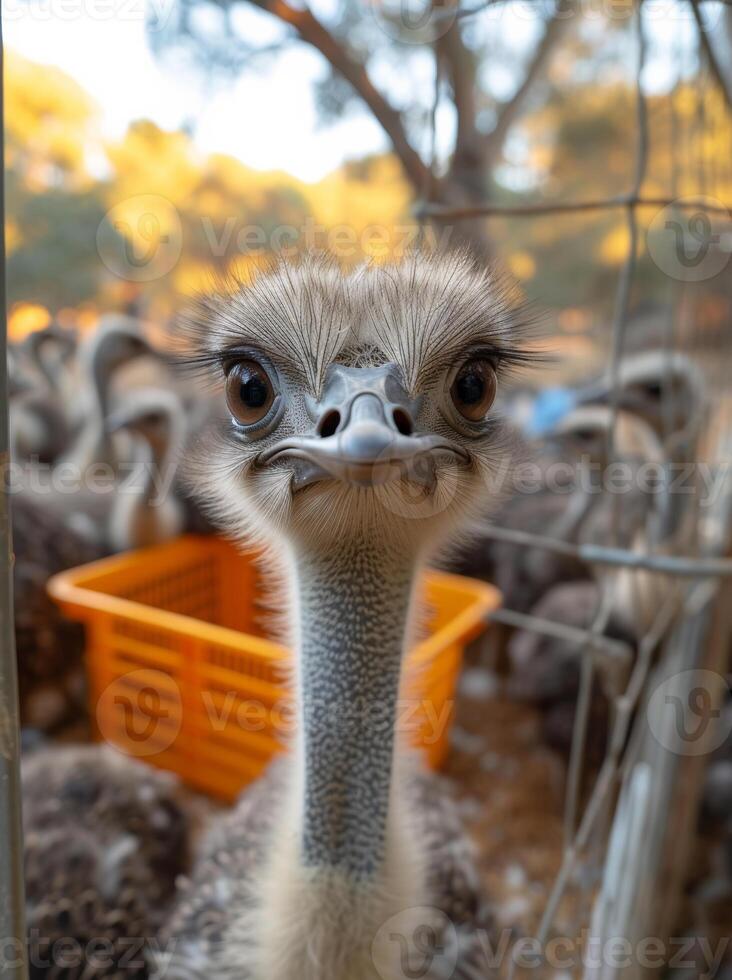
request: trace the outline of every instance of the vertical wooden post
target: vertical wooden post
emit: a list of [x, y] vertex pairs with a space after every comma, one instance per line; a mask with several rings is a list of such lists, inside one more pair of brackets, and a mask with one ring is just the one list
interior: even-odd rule
[[26, 980], [27, 974], [23, 871], [23, 855], [19, 769], [20, 742], [19, 735], [19, 719], [12, 594], [12, 550], [8, 472], [9, 450], [7, 363], [7, 334], [4, 225], [5, 218], [4, 195], [3, 87], [4, 57], [0, 24], [0, 177], [0, 313], [0, 478], [2, 482], [0, 489], [0, 973], [9, 980]]

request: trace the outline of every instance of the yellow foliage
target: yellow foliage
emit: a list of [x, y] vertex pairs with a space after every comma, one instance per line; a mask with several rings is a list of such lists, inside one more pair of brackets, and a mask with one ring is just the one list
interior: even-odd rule
[[[185, 131], [166, 131], [146, 119], [132, 124], [122, 139], [104, 144], [98, 131], [96, 104], [74, 81], [55, 68], [34, 64], [10, 52], [6, 59], [6, 153], [9, 164], [31, 190], [62, 186], [66, 189], [92, 186], [113, 227], [126, 239], [129, 253], [137, 258], [156, 252], [163, 239], [180, 238], [180, 256], [161, 278], [131, 283], [100, 266], [94, 301], [82, 310], [82, 322], [94, 322], [98, 307], [139, 304], [151, 315], [165, 320], [184, 297], [207, 288], [226, 272], [247, 283], [278, 246], [333, 251], [343, 264], [385, 260], [414, 242], [413, 192], [395, 155], [385, 154], [347, 163], [312, 185], [283, 172], [259, 172], [224, 154], [201, 155]], [[526, 152], [515, 166], [526, 171], [543, 200], [580, 200], [626, 193], [632, 185], [635, 124], [633, 87], [610, 72], [607, 84], [577, 83], [571, 70], [573, 58], [562, 65], [554, 58], [551, 77], [562, 82], [562, 95], [526, 113], [521, 122]], [[699, 88], [686, 82], [670, 100], [667, 94], [648, 96], [651, 143], [644, 195], [698, 195], [700, 155], [707, 165], [707, 192], [722, 200], [732, 198], [732, 179], [723, 168], [729, 153], [729, 123], [721, 93], [707, 86], [701, 108]], [[590, 211], [515, 222], [497, 219], [490, 227], [515, 277], [541, 285], [547, 255], [569, 263], [616, 266], [628, 255], [628, 232], [621, 212]], [[26, 302], [11, 312], [12, 329], [21, 334], [42, 324], [46, 309]], [[14, 215], [6, 234], [10, 253], [24, 242], [24, 224]], [[88, 161], [106, 155], [110, 174], [102, 184], [89, 173]], [[683, 150], [675, 155], [680, 172], [673, 170], [670, 148], [674, 138]], [[698, 133], [700, 109], [704, 109], [705, 133]], [[564, 329], [583, 332], [571, 317]]]
[[99, 311], [97, 307], [94, 303], [85, 303], [77, 307], [76, 327], [83, 333], [88, 333], [96, 329], [98, 325]]
[[131, 252], [142, 259], [146, 254], [155, 255], [161, 246], [172, 237], [180, 238], [180, 220], [178, 212], [168, 199], [156, 194], [139, 194], [124, 198], [108, 212], [108, 217], [117, 231], [127, 239], [131, 246]]
[[10, 218], [6, 218], [5, 231], [5, 245], [7, 253], [11, 254], [14, 250], [22, 241], [22, 233], [18, 224]]
[[8, 315], [8, 336], [11, 341], [17, 342], [22, 340], [31, 333], [44, 328], [52, 321], [49, 311], [42, 305], [27, 303], [14, 304]]
[[566, 307], [557, 314], [557, 323], [561, 330], [566, 334], [579, 334], [584, 333], [591, 327], [591, 316], [587, 310], [575, 307]]
[[618, 265], [626, 259], [630, 245], [630, 239], [628, 226], [624, 223], [619, 224], [608, 233], [603, 239], [599, 249], [599, 255], [602, 260], [609, 264]]
[[6, 161], [9, 166], [23, 165], [24, 177], [30, 186], [46, 186], [58, 183], [59, 171], [72, 178], [88, 179], [85, 169], [85, 156], [90, 143], [95, 137], [95, 126], [98, 114], [94, 102], [76, 82], [58, 68], [34, 63], [9, 50], [5, 60], [5, 95]]
[[508, 258], [508, 265], [513, 275], [520, 280], [525, 280], [530, 279], [534, 276], [536, 269], [536, 263], [534, 258], [528, 251], [520, 250], [510, 254]]
[[200, 178], [200, 161], [197, 157], [188, 135], [180, 131], [166, 132], [150, 121], [138, 121], [130, 126], [121, 142], [106, 145], [107, 155], [115, 171], [115, 178], [110, 187], [110, 204], [118, 204], [135, 195], [157, 195], [174, 205], [184, 203]]
[[677, 93], [674, 98], [674, 110], [681, 116], [690, 119], [694, 117], [697, 112], [698, 102], [698, 94], [692, 86], [684, 85]]
[[[387, 257], [404, 246], [412, 231], [414, 223], [410, 216], [413, 193], [403, 174], [400, 164], [393, 155], [385, 155], [355, 164], [346, 164], [316, 184], [302, 186], [302, 192], [311, 209], [315, 224], [323, 226], [322, 239], [332, 242], [342, 258], [359, 261], [366, 257], [378, 259]], [[339, 237], [337, 229], [343, 229]]]
[[263, 254], [256, 255], [242, 255], [236, 258], [231, 264], [229, 268], [229, 272], [231, 277], [230, 282], [233, 289], [238, 284], [249, 284], [253, 282], [257, 276], [267, 264], [267, 260]]
[[172, 284], [177, 294], [181, 296], [190, 297], [209, 291], [214, 282], [211, 270], [197, 263], [180, 261], [172, 274]]

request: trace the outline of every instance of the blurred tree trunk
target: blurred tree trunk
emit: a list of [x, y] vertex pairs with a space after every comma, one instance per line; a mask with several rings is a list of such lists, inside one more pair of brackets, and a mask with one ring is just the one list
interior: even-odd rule
[[728, 38], [732, 40], [732, 11], [726, 10], [722, 13], [723, 21], [719, 32], [721, 43], [714, 43], [709, 24], [696, 3], [692, 3], [691, 7], [697, 26], [701, 51], [711, 75], [726, 101], [728, 108], [732, 111], [732, 62], [728, 46], [729, 42]]

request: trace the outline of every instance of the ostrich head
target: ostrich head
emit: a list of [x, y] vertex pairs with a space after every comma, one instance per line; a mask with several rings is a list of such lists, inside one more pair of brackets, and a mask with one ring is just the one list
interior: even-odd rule
[[108, 405], [110, 381], [116, 370], [129, 361], [142, 356], [157, 354], [140, 330], [139, 324], [132, 318], [116, 314], [110, 314], [101, 319], [97, 330], [88, 344], [84, 352], [85, 367], [93, 388], [102, 416], [106, 415]]
[[376, 977], [370, 947], [381, 925], [396, 911], [431, 904], [424, 885], [424, 864], [410, 809], [403, 801], [396, 723], [402, 659], [410, 625], [414, 575], [429, 549], [453, 534], [490, 493], [489, 484], [508, 446], [492, 403], [505, 370], [525, 357], [516, 307], [507, 291], [463, 257], [415, 256], [400, 264], [363, 269], [347, 276], [325, 263], [279, 267], [253, 284], [206, 300], [192, 319], [195, 362], [210, 367], [226, 393], [228, 414], [216, 441], [206, 440], [198, 464], [198, 491], [213, 513], [235, 535], [274, 544], [290, 570], [298, 732], [287, 812], [279, 817], [277, 839], [252, 902], [258, 920], [242, 930], [254, 941], [255, 975], [275, 980], [368, 980]]
[[220, 521], [238, 536], [275, 538], [310, 548], [329, 548], [333, 542], [373, 535], [418, 550], [455, 530], [478, 500], [483, 504], [487, 486], [508, 447], [502, 425], [492, 407], [503, 372], [525, 356], [518, 338], [517, 310], [510, 294], [463, 257], [414, 257], [400, 265], [365, 269], [346, 277], [330, 265], [281, 266], [249, 287], [203, 301], [193, 322], [197, 361], [212, 366], [225, 388], [229, 417], [216, 442], [203, 454], [200, 474], [205, 498]]
[[170, 452], [179, 453], [185, 434], [186, 422], [182, 402], [173, 391], [162, 388], [138, 388], [130, 391], [124, 401], [107, 419], [107, 427], [111, 433], [124, 429], [146, 441], [150, 448], [155, 462], [160, 466]]
[[578, 455], [587, 455], [595, 462], [605, 466], [609, 463], [610, 437], [613, 432], [612, 457], [657, 463], [666, 460], [663, 447], [653, 427], [642, 418], [629, 411], [619, 410], [616, 416], [607, 404], [586, 404], [575, 408], [560, 420], [548, 436], [563, 440], [566, 450]]
[[115, 550], [147, 546], [173, 537], [182, 530], [184, 520], [183, 507], [174, 492], [173, 484], [186, 435], [186, 415], [181, 401], [174, 392], [161, 388], [139, 388], [131, 391], [123, 403], [105, 420], [108, 432], [128, 431], [135, 443], [129, 476], [119, 487], [109, 519], [108, 536]]
[[[671, 533], [674, 515], [666, 488], [668, 458], [658, 434], [645, 418], [632, 412], [621, 410], [616, 413], [607, 405], [595, 404], [577, 407], [558, 424], [556, 431], [569, 445], [573, 444], [584, 459], [599, 469], [603, 479], [601, 484], [595, 483], [595, 490], [605, 489], [603, 494], [589, 493], [572, 531], [592, 542], [622, 546], [641, 552], [664, 543]], [[664, 597], [672, 587], [664, 578], [650, 573], [626, 569], [615, 572], [596, 573], [606, 582], [612, 582], [613, 612], [618, 621], [633, 625], [640, 633], [651, 625]], [[621, 469], [613, 470], [616, 463]]]
[[[698, 457], [700, 437], [703, 433], [709, 402], [704, 373], [691, 357], [680, 351], [655, 350], [645, 352], [622, 361], [618, 370], [616, 399], [618, 407], [645, 424], [651, 430], [662, 447], [670, 492], [667, 496], [664, 517], [659, 527], [660, 538], [670, 540], [673, 535], [681, 535], [680, 540], [692, 540], [695, 533], [696, 519], [695, 514], [700, 500], [698, 484], [687, 484], [692, 465]], [[586, 403], [608, 403], [612, 393], [610, 378], [587, 388], [579, 397]], [[683, 484], [681, 493], [674, 490], [679, 476]], [[689, 494], [689, 485], [695, 493]]]
[[[636, 355], [620, 362], [617, 380], [618, 406], [644, 419], [662, 440], [671, 442], [670, 451], [676, 456], [675, 448], [692, 441], [703, 421], [703, 410], [706, 403], [704, 376], [700, 369], [688, 355], [677, 351], [651, 350]], [[580, 398], [587, 403], [609, 401], [612, 391], [612, 379], [607, 378], [587, 388]]]
[[21, 345], [32, 362], [43, 375], [50, 389], [54, 391], [58, 380], [55, 376], [55, 372], [69, 361], [76, 352], [77, 344], [76, 334], [53, 323], [40, 330], [32, 332]]

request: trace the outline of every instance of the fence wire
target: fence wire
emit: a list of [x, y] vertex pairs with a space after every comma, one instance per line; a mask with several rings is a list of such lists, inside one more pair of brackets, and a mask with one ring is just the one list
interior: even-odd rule
[[[719, 611], [729, 600], [732, 489], [729, 478], [713, 518], [703, 520], [696, 500], [691, 539], [678, 533], [671, 542], [655, 542], [648, 533], [646, 548], [619, 546], [620, 494], [614, 495], [608, 539], [602, 543], [578, 543], [490, 524], [480, 526], [486, 538], [578, 558], [593, 569], [600, 597], [591, 627], [586, 631], [508, 609], [499, 610], [492, 618], [504, 624], [564, 639], [580, 649], [581, 672], [565, 798], [564, 847], [561, 863], [535, 937], [543, 950], [550, 936], [561, 902], [594, 835], [601, 831], [600, 849], [606, 855], [589, 898], [594, 911], [585, 918], [591, 936], [670, 936], [679, 895], [661, 896], [656, 885], [669, 844], [669, 814], [679, 788], [682, 764], [670, 753], [649, 752], [649, 733], [637, 713], [648, 697], [652, 677], [705, 664], [724, 670], [726, 629]], [[434, 44], [435, 90], [430, 114], [429, 177], [416, 213], [420, 221], [456, 222], [478, 218], [524, 218], [623, 210], [628, 234], [628, 250], [619, 274], [612, 327], [609, 370], [611, 419], [606, 458], [614, 461], [620, 400], [619, 375], [625, 349], [632, 288], [636, 280], [640, 243], [639, 210], [670, 208], [679, 216], [691, 211], [732, 221], [729, 206], [705, 196], [718, 193], [722, 182], [732, 177], [732, 155], [713, 161], [714, 172], [710, 174], [703, 142], [709, 126], [707, 98], [714, 87], [724, 96], [723, 131], [731, 132], [732, 89], [717, 60], [702, 13], [706, 0], [688, 0], [697, 34], [697, 108], [694, 132], [681, 123], [676, 102], [685, 74], [679, 57], [676, 84], [668, 96], [670, 196], [643, 195], [650, 162], [649, 108], [643, 80], [649, 51], [642, 0], [638, 0], [631, 15], [634, 41], [635, 143], [632, 181], [627, 193], [595, 199], [505, 205], [484, 200], [457, 207], [439, 202], [436, 129], [442, 80], [439, 52]], [[674, 581], [637, 646], [634, 662], [630, 649], [604, 636], [613, 607], [614, 577], [607, 573], [613, 569], [633, 573], [645, 572]], [[608, 664], [624, 667], [628, 683], [617, 685], [612, 704], [606, 754], [588, 794], [583, 794], [589, 713], [595, 672]], [[723, 369], [711, 383], [723, 402], [704, 435], [714, 460], [725, 462], [732, 452], [732, 410]], [[679, 281], [664, 343], [669, 355], [675, 346], [691, 346], [693, 338], [685, 328], [688, 289]], [[680, 854], [691, 838], [701, 765], [696, 763], [696, 791], [685, 776], [684, 825], [673, 827], [687, 839], [672, 841]], [[507, 0], [488, 0], [475, 6], [458, 9], [453, 5], [435, 13], [431, 23], [463, 21]], [[698, 193], [681, 198], [681, 153], [700, 155], [691, 165], [697, 176]], [[594, 966], [584, 968], [585, 980], [646, 975], [638, 966], [629, 972]], [[721, 349], [732, 359], [732, 337], [720, 336]], [[684, 874], [677, 870], [674, 889], [680, 894]], [[714, 643], [708, 639], [710, 623], [721, 637]], [[510, 963], [509, 980], [515, 976], [516, 964]], [[732, 0], [719, 0], [719, 6], [730, 6]], [[619, 796], [612, 828], [610, 817]]]
[[[619, 546], [617, 501], [607, 540], [602, 544], [575, 543], [489, 525], [483, 528], [485, 535], [524, 547], [577, 556], [595, 570], [601, 597], [590, 629], [576, 629], [506, 609], [495, 615], [505, 623], [582, 643], [582, 672], [566, 795], [564, 852], [536, 936], [543, 948], [551, 933], [559, 906], [594, 835], [605, 830], [618, 792], [620, 796], [598, 902], [593, 895], [594, 914], [586, 919], [593, 932], [604, 933], [611, 927], [627, 928], [639, 898], [660, 898], [642, 889], [653, 885], [666, 842], [668, 805], [679, 782], [680, 762], [649, 748], [649, 740], [635, 713], [648, 696], [650, 680], [658, 662], [665, 673], [701, 662], [708, 622], [721, 631], [720, 612], [732, 572], [728, 549], [732, 493], [726, 493], [717, 512], [704, 520], [697, 513], [693, 540], [674, 540], [674, 550], [634, 550]], [[610, 427], [608, 457], [615, 456], [619, 369], [625, 348], [631, 290], [637, 274], [641, 209], [672, 207], [678, 210], [710, 213], [729, 219], [730, 209], [703, 196], [731, 177], [732, 157], [716, 163], [713, 174], [708, 173], [705, 154], [695, 165], [700, 177], [699, 194], [679, 200], [681, 185], [679, 159], [689, 132], [682, 133], [673, 92], [669, 99], [671, 193], [668, 197], [642, 194], [649, 167], [649, 115], [643, 80], [648, 47], [641, 2], [634, 9], [636, 132], [633, 178], [628, 193], [589, 200], [503, 205], [486, 201], [455, 208], [439, 201], [437, 121], [442, 80], [439, 54], [435, 48], [435, 87], [429, 122], [429, 174], [417, 212], [420, 220], [458, 221], [480, 217], [522, 218], [623, 210], [630, 241], [618, 281], [612, 330], [610, 370], [614, 424]], [[604, 636], [612, 605], [613, 580], [607, 569], [677, 578], [679, 589], [670, 589], [640, 641], [631, 667], [628, 648]], [[628, 681], [614, 697], [606, 755], [582, 808], [588, 711], [594, 673], [605, 661], [630, 667]], [[701, 87], [696, 123], [703, 135], [709, 124], [706, 96], [711, 84], [725, 96], [728, 126], [732, 95], [709, 39], [701, 11], [707, 2], [732, 7], [732, 0], [688, 0], [697, 28], [699, 53], [710, 83]], [[713, 458], [728, 457], [732, 446], [732, 405], [727, 397], [706, 432], [706, 450]], [[666, 335], [667, 348], [691, 342], [684, 332], [685, 285], [680, 284], [676, 298], [677, 321]], [[464, 20], [507, 0], [488, 0], [473, 6], [436, 12], [432, 22]], [[20, 867], [2, 869], [2, 878], [18, 891], [16, 897], [3, 895], [0, 910], [22, 911]], [[650, 906], [633, 927], [655, 936], [672, 921]], [[612, 889], [618, 885], [617, 861], [638, 862], [622, 901]], [[0, 820], [11, 842], [17, 839], [17, 813], [10, 809]], [[723, 397], [729, 383], [721, 357], [712, 384]], [[654, 829], [650, 858], [638, 850], [638, 833]], [[22, 918], [6, 922], [5, 935], [23, 936]], [[17, 766], [17, 745], [1, 755], [14, 774]], [[0, 801], [12, 804], [18, 793], [0, 793]], [[12, 660], [12, 647], [4, 648], [4, 661]], [[693, 791], [687, 790], [687, 809], [693, 805]], [[689, 821], [680, 830], [689, 838]], [[708, 544], [723, 543], [723, 553]], [[13, 723], [0, 730], [16, 731]], [[8, 849], [20, 855], [20, 845]]]

